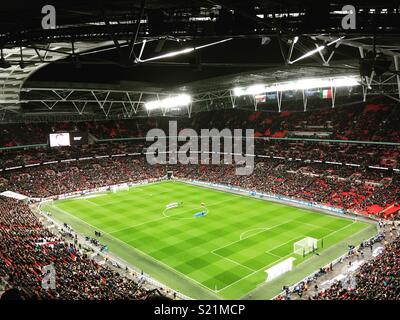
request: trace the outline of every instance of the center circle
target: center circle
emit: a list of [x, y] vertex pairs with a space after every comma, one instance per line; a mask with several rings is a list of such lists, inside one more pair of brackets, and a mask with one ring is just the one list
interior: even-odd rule
[[175, 207], [165, 208], [162, 213], [165, 217], [177, 219], [195, 219], [204, 217], [208, 214], [208, 210], [206, 206], [201, 204], [181, 203], [180, 203]]

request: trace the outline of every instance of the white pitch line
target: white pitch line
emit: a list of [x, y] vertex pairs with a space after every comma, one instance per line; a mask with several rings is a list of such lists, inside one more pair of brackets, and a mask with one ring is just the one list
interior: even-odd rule
[[[183, 273], [173, 268], [167, 264], [138, 249], [119, 239], [104, 231], [102, 231], [102, 233], [107, 235], [116, 241], [119, 242], [125, 246], [131, 247], [129, 248], [133, 250], [134, 250], [147, 257], [154, 261], [155, 263], [159, 264], [184, 277], [197, 284], [207, 290], [215, 293], [216, 291], [211, 289], [203, 284]], [[60, 211], [69, 216], [85, 224], [94, 229], [99, 229], [94, 226], [79, 218], [57, 207], [55, 209]]]
[[[281, 225], [286, 224], [294, 220], [292, 219], [288, 220], [286, 220], [283, 222], [272, 226], [266, 227], [260, 227], [249, 229], [241, 233], [239, 237], [239, 240], [237, 240], [228, 244], [227, 246], [234, 243], [239, 242], [246, 239], [254, 236], [268, 230], [272, 229]], [[243, 237], [243, 235], [253, 230], [262, 230], [247, 237]], [[217, 250], [225, 247], [226, 246], [216, 249]]]
[[[232, 283], [218, 290], [213, 290], [177, 270], [174, 269], [168, 265], [163, 262], [158, 260], [134, 247], [133, 247], [117, 238], [106, 232], [103, 232], [124, 245], [128, 246], [146, 256], [150, 258], [156, 262], [166, 267], [176, 273], [181, 275], [185, 277], [191, 281], [196, 283], [207, 290], [212, 292], [217, 293], [256, 273], [272, 265], [277, 263], [280, 259], [263, 267]], [[235, 194], [228, 191], [224, 191], [220, 190], [212, 189], [214, 191], [219, 191], [222, 193], [228, 193], [233, 196], [236, 197], [265, 201], [264, 199], [253, 198], [248, 196]], [[72, 215], [65, 211], [57, 207], [57, 209], [74, 218], [96, 229], [97, 228], [93, 226], [81, 219]], [[355, 220], [352, 223], [331, 233], [327, 234], [324, 238], [326, 238], [333, 234], [342, 230], [346, 228], [355, 223]], [[291, 208], [308, 213], [310, 213], [304, 209], [301, 209], [296, 207]], [[296, 237], [287, 242], [278, 246], [279, 247], [297, 238]], [[294, 253], [290, 253], [290, 254], [281, 258], [283, 259], [293, 254]], [[228, 199], [220, 202], [226, 202], [234, 199]], [[338, 220], [343, 218], [337, 217], [331, 217]], [[294, 219], [288, 220], [282, 224], [286, 223], [289, 221], [294, 221]], [[227, 245], [227, 246], [236, 242], [241, 241], [238, 240]], [[219, 248], [217, 248], [210, 253], [216, 254], [212, 252], [221, 248]], [[204, 187], [198, 186], [196, 187], [200, 188], [205, 189]], [[356, 233], [357, 234], [364, 230], [361, 230]], [[323, 229], [330, 230], [328, 227]], [[219, 203], [215, 203], [211, 205], [215, 205]], [[248, 268], [239, 263], [243, 267]], [[320, 227], [312, 225], [319, 228], [324, 228]], [[274, 255], [267, 251], [266, 252], [270, 254]], [[274, 248], [270, 249], [274, 251]], [[188, 184], [192, 186], [194, 185]], [[291, 205], [285, 205], [290, 206]]]
[[227, 257], [225, 257], [217, 253], [214, 252], [210, 252], [213, 254], [219, 257], [227, 260], [233, 263], [249, 270], [253, 272], [255, 272], [255, 270], [240, 263]]
[[[279, 256], [281, 258], [259, 269], [254, 271], [254, 272], [249, 274], [242, 278], [233, 282], [226, 286], [218, 290], [217, 292], [219, 292], [241, 281], [269, 267], [270, 266], [275, 264], [282, 259], [293, 254], [294, 253], [290, 253], [289, 255], [283, 257]], [[282, 243], [275, 247], [270, 249], [269, 251], [264, 252], [269, 254], [271, 253], [268, 252], [270, 251], [280, 247], [281, 246], [291, 242], [295, 239], [299, 237], [297, 236], [293, 238], [292, 238], [288, 241], [282, 244]], [[272, 255], [274, 255], [275, 254], [271, 254]]]
[[[212, 190], [216, 192], [228, 194], [238, 197], [256, 200], [257, 201], [261, 201], [265, 203], [270, 203], [279, 205], [287, 207], [298, 213], [302, 212], [305, 214], [316, 214], [324, 216], [337, 220], [348, 219], [346, 220], [356, 221], [355, 218], [350, 217], [344, 214], [341, 216], [336, 215], [338, 214], [327, 213], [323, 211], [320, 211], [316, 208], [312, 208], [308, 210], [305, 208], [288, 203], [284, 201], [282, 202], [278, 201], [274, 201], [274, 199], [267, 195], [262, 197], [253, 196], [244, 194], [239, 194], [231, 190], [225, 189], [227, 190], [220, 190], [213, 186], [208, 186], [200, 185], [195, 183], [191, 183], [181, 180], [174, 182], [180, 184], [187, 185], [201, 189]], [[224, 185], [228, 188], [229, 186]], [[251, 191], [250, 189], [246, 191]]]
[[166, 218], [167, 217], [163, 216], [155, 219], [148, 220], [142, 223], [136, 224], [132, 226], [129, 226], [115, 230], [109, 232], [111, 233], [109, 234], [113, 234], [122, 231], [130, 229], [136, 228], [143, 225], [157, 221], [162, 220]]
[[347, 227], [351, 226], [357, 222], [355, 221], [352, 222], [352, 223], [345, 226], [337, 230], [336, 230], [329, 234], [322, 238], [324, 238], [324, 239], [338, 232], [339, 231], [341, 231], [347, 228]]
[[[100, 204], [97, 205], [101, 207], [106, 206], [114, 204], [118, 204], [122, 202], [126, 202], [131, 201], [133, 200], [129, 198], [125, 199], [120, 199], [116, 201], [117, 200], [103, 202]], [[151, 197], [155, 194], [147, 192], [145, 190], [141, 189], [132, 188], [134, 189], [144, 193], [144, 195], [146, 195]], [[157, 191], [157, 195], [167, 193], [171, 191], [169, 190], [164, 190], [166, 191], [158, 192]], [[75, 199], [78, 200], [82, 200], [79, 198]]]
[[[162, 217], [155, 219], [149, 220], [145, 222], [131, 226], [128, 226], [120, 229], [114, 230], [110, 232], [111, 234], [126, 230], [138, 227], [152, 222], [161, 220], [175, 216], [179, 215], [183, 213], [189, 212], [189, 210], [187, 211], [181, 212], [181, 213], [169, 216], [164, 215], [164, 214], [165, 209], [162, 214]], [[226, 202], [234, 200], [232, 199], [228, 199], [226, 200], [225, 200], [213, 203], [211, 205], [207, 205], [207, 208]], [[189, 219], [193, 219], [192, 217]], [[191, 211], [194, 209], [190, 210]]]
[[[210, 252], [215, 253], [213, 252], [224, 248], [241, 241], [254, 236], [267, 230], [272, 229], [279, 226], [287, 223], [293, 220], [285, 220], [284, 222], [274, 225], [270, 227], [265, 227], [268, 228], [264, 230], [256, 233], [249, 237], [242, 239], [237, 240], [229, 243], [228, 244], [217, 248]], [[252, 230], [251, 228], [250, 230]]]
[[102, 206], [96, 203], [91, 201], [88, 199], [81, 199], [85, 201], [85, 202], [89, 202], [88, 203], [99, 207], [103, 207]]
[[321, 226], [319, 226], [314, 224], [302, 222], [294, 219], [293, 222], [298, 223], [299, 223], [310, 226], [315, 227], [319, 229], [323, 229], [328, 230], [333, 232], [334, 231], [336, 230], [328, 228]]
[[[250, 274], [249, 274], [242, 278], [216, 291], [217, 293], [249, 277], [262, 270], [267, 268], [272, 265], [276, 264], [277, 262], [290, 256], [294, 254], [292, 253], [288, 254], [275, 261], [257, 270]], [[292, 241], [295, 241], [293, 240], [299, 237], [297, 236], [288, 241], [273, 248], [265, 252], [271, 255], [270, 251], [274, 250]], [[355, 223], [355, 221], [352, 222], [352, 223], [348, 225], [330, 233], [323, 238], [325, 238], [337, 232], [341, 231], [346, 228]], [[362, 231], [364, 230], [357, 232], [358, 233]]]

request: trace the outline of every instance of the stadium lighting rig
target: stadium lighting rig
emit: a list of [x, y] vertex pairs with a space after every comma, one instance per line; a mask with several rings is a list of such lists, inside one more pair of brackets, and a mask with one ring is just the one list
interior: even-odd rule
[[[308, 52], [302, 56], [298, 58], [293, 61], [288, 61], [289, 64], [294, 64], [294, 63], [312, 55], [325, 49], [325, 48], [330, 46], [338, 42], [344, 38], [345, 37], [341, 37], [337, 39], [332, 41], [325, 45], [319, 46], [315, 49]], [[297, 43], [298, 39], [298, 37], [295, 37], [294, 40], [294, 44]]]
[[271, 92], [278, 92], [296, 90], [303, 90], [321, 88], [326, 88], [349, 87], [361, 85], [357, 77], [338, 77], [336, 78], [317, 78], [303, 79], [295, 81], [284, 83], [276, 84], [268, 86], [262, 84], [258, 84], [250, 86], [245, 88], [241, 87], [237, 87], [233, 89], [233, 94], [236, 96], [254, 95]]
[[141, 57], [143, 53], [146, 42], [144, 40], [139, 57], [136, 60], [137, 64], [138, 63], [148, 62], [177, 56], [184, 54], [187, 54], [194, 51], [203, 49], [204, 48], [216, 45], [233, 40], [233, 38], [228, 38], [222, 40], [195, 47], [190, 47], [180, 50], [170, 52], [157, 56], [146, 59], [141, 59]]
[[176, 108], [185, 106], [189, 105], [192, 101], [192, 97], [189, 95], [185, 94], [181, 94], [176, 96], [170, 97], [160, 100], [156, 100], [150, 101], [145, 103], [145, 109], [149, 111], [157, 109], [166, 109], [170, 110]]

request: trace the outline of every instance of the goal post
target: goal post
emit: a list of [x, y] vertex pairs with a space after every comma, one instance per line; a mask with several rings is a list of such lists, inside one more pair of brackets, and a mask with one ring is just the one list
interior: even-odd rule
[[318, 240], [314, 238], [310, 237], [306, 237], [294, 243], [294, 247], [293, 252], [296, 254], [303, 256], [311, 252], [314, 252], [318, 247]]
[[266, 274], [267, 272], [267, 277], [266, 282], [272, 281], [274, 279], [287, 272], [291, 271], [293, 268], [293, 263], [296, 259], [292, 257], [289, 258], [265, 270]]
[[110, 187], [110, 191], [114, 193], [117, 193], [119, 191], [125, 191], [129, 190], [129, 185], [125, 183], [124, 184], [118, 185], [114, 185]]

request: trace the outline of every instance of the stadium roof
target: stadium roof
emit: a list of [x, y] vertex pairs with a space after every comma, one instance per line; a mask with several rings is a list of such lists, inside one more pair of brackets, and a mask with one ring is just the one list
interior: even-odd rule
[[[23, 5], [19, 0], [5, 3], [0, 16], [0, 43], [6, 63], [10, 64], [10, 68], [0, 68], [0, 118], [18, 118], [23, 115], [52, 113], [105, 114], [101, 108], [81, 108], [66, 102], [65, 96], [57, 90], [62, 88], [68, 95], [68, 89], [119, 90], [135, 93], [171, 94], [186, 93], [197, 94], [218, 92], [217, 97], [231, 98], [222, 91], [238, 86], [246, 86], [257, 83], [274, 83], [299, 78], [311, 78], [360, 73], [360, 59], [378, 55], [389, 63], [382, 76], [363, 77], [365, 86], [370, 92], [381, 93], [399, 99], [398, 60], [400, 45], [400, 29], [397, 22], [400, 15], [400, 8], [388, 1], [352, 1], [358, 12], [356, 31], [343, 31], [340, 22], [343, 15], [339, 12], [346, 1], [316, 3], [312, 1], [258, 1], [214, 0], [194, 1], [125, 0], [92, 2], [71, 0], [67, 4], [53, 1], [57, 14], [57, 29], [47, 30], [40, 29], [42, 1], [28, 2]], [[116, 113], [123, 114], [124, 105], [115, 103]], [[183, 50], [182, 54], [152, 59], [168, 53], [179, 53]], [[60, 102], [53, 104], [54, 89]], [[88, 98], [83, 94], [82, 105]], [[303, 57], [314, 50], [314, 54]]]

